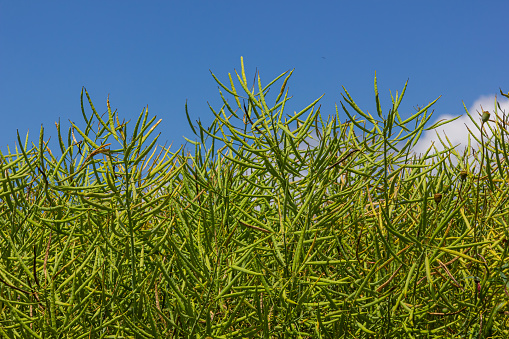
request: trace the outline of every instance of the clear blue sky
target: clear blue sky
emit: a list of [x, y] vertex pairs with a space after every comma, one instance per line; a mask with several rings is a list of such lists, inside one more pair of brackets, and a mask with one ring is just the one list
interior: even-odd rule
[[240, 56], [244, 57], [248, 78], [252, 78], [257, 67], [263, 82], [267, 83], [283, 71], [296, 68], [288, 87], [293, 98], [289, 110], [299, 110], [324, 93], [322, 113], [334, 112], [334, 103], [339, 103], [343, 84], [361, 107], [374, 111], [373, 78], [377, 72], [383, 107], [387, 110], [390, 102], [389, 89], [399, 92], [408, 78], [409, 85], [401, 113], [409, 115], [416, 105], [423, 105], [442, 95], [435, 107], [436, 117], [444, 114], [463, 115], [462, 100], [469, 108], [479, 97], [496, 94], [499, 88], [509, 92], [508, 1], [185, 1], [0, 1], [0, 149], [4, 152], [16, 143], [16, 129], [23, 137], [29, 129], [33, 140], [37, 140], [40, 125], [44, 124], [47, 137], [57, 138], [54, 123], [60, 118], [64, 126], [69, 119], [81, 125], [80, 92], [83, 85], [87, 88], [98, 111], [105, 112], [108, 93], [112, 107], [127, 119], [134, 119], [147, 104], [150, 113], [164, 119], [158, 130], [162, 132], [161, 143], [168, 141], [179, 145], [185, 141], [182, 136], [193, 136], [186, 120], [184, 106], [187, 99], [191, 119], [211, 122], [207, 101], [215, 108], [220, 108], [220, 98], [209, 68], [222, 80], [227, 80], [227, 73], [240, 68]]

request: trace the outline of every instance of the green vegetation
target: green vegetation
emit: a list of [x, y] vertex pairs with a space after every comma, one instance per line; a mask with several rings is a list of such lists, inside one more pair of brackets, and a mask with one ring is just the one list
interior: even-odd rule
[[[445, 150], [417, 156], [411, 152], [429, 119], [431, 103], [403, 121], [398, 110], [406, 88], [392, 97], [392, 108], [381, 110], [375, 78], [376, 112], [373, 116], [359, 107], [346, 90], [340, 107], [324, 120], [316, 101], [298, 113], [289, 114], [283, 110], [289, 99], [286, 85], [291, 73], [284, 73], [264, 88], [258, 76], [251, 90], [243, 68], [223, 83], [216, 77], [224, 104], [210, 126], [194, 125], [194, 154], [159, 146], [151, 135], [158, 124], [145, 109], [134, 124], [122, 123], [116, 112], [99, 115], [85, 90], [92, 113], [87, 115], [81, 96], [84, 125], [74, 125], [65, 133], [57, 123], [59, 152], [51, 151], [42, 129], [38, 146], [19, 139], [15, 151], [0, 155], [0, 336], [7, 338], [300, 338], [430, 337], [480, 338], [508, 336], [509, 289], [508, 224], [509, 159], [507, 117], [502, 111], [470, 117], [483, 132], [477, 153], [470, 147], [462, 153], [443, 139]], [[344, 113], [349, 120], [339, 122]]]

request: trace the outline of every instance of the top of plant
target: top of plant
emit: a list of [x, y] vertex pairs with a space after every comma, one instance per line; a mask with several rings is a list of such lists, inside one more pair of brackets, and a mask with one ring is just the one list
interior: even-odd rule
[[[338, 110], [325, 118], [317, 107], [318, 99], [297, 113], [287, 114], [284, 107], [289, 99], [287, 85], [292, 72], [285, 72], [264, 87], [258, 74], [254, 88], [249, 88], [243, 64], [240, 72], [228, 77], [228, 86], [217, 78], [223, 103], [209, 127], [189, 122], [196, 137], [194, 155], [157, 144], [158, 136], [149, 139], [159, 123], [144, 109], [130, 131], [107, 101], [107, 117], [98, 115], [86, 90], [82, 91], [83, 126], [72, 122], [66, 136], [56, 124], [60, 156], [49, 149], [42, 127], [38, 145], [30, 146], [19, 137], [15, 153], [0, 154], [0, 290], [3, 304], [0, 332], [10, 337], [97, 336], [205, 338], [250, 337], [359, 337], [415, 335], [442, 336], [447, 331], [458, 337], [485, 337], [498, 332], [508, 336], [502, 315], [507, 308], [508, 240], [506, 116], [498, 111], [478, 121], [469, 115], [481, 132], [481, 152], [460, 154], [446, 139], [443, 152], [432, 152], [432, 146], [422, 157], [411, 152], [422, 133], [446, 122], [426, 128], [433, 101], [405, 120], [398, 111], [407, 86], [391, 100], [392, 106], [382, 111], [375, 77], [376, 116], [362, 109], [346, 90]], [[268, 92], [279, 80], [277, 97], [270, 103]], [[87, 98], [92, 114], [85, 114], [83, 93]], [[342, 123], [339, 112], [348, 118]]]

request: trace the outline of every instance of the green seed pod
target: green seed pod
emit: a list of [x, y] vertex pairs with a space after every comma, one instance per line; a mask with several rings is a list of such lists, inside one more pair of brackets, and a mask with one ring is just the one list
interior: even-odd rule
[[441, 193], [437, 193], [435, 194], [434, 195], [434, 199], [437, 204], [441, 202], [440, 201], [442, 200], [442, 195]]
[[488, 122], [488, 121], [490, 117], [490, 113], [487, 111], [483, 111], [482, 116], [482, 122], [484, 123]]

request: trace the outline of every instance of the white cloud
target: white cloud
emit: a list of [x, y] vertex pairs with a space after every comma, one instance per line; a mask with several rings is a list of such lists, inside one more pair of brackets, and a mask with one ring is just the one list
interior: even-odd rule
[[[421, 137], [413, 151], [418, 154], [424, 154], [433, 142], [438, 151], [444, 150], [444, 148], [437, 136], [437, 131], [442, 140], [447, 143], [447, 139], [443, 136], [445, 134], [453, 146], [460, 145], [455, 148], [461, 154], [468, 144], [468, 138], [470, 133], [468, 129], [480, 140], [480, 132], [463, 109], [463, 115], [456, 120], [447, 124], [440, 126], [434, 130], [426, 131]], [[478, 113], [482, 112], [481, 105], [483, 110], [491, 112], [491, 120], [494, 120], [495, 104], [495, 95], [483, 96], [478, 98], [468, 110], [470, 114], [480, 126], [481, 121]], [[497, 97], [498, 102], [503, 112], [509, 113], [509, 100]], [[448, 120], [460, 115], [445, 114], [438, 117], [435, 121]], [[471, 147], [478, 149], [477, 141], [471, 137]], [[502, 115], [497, 106], [497, 112], [500, 118]], [[491, 133], [488, 127], [486, 130], [489, 136]]]

